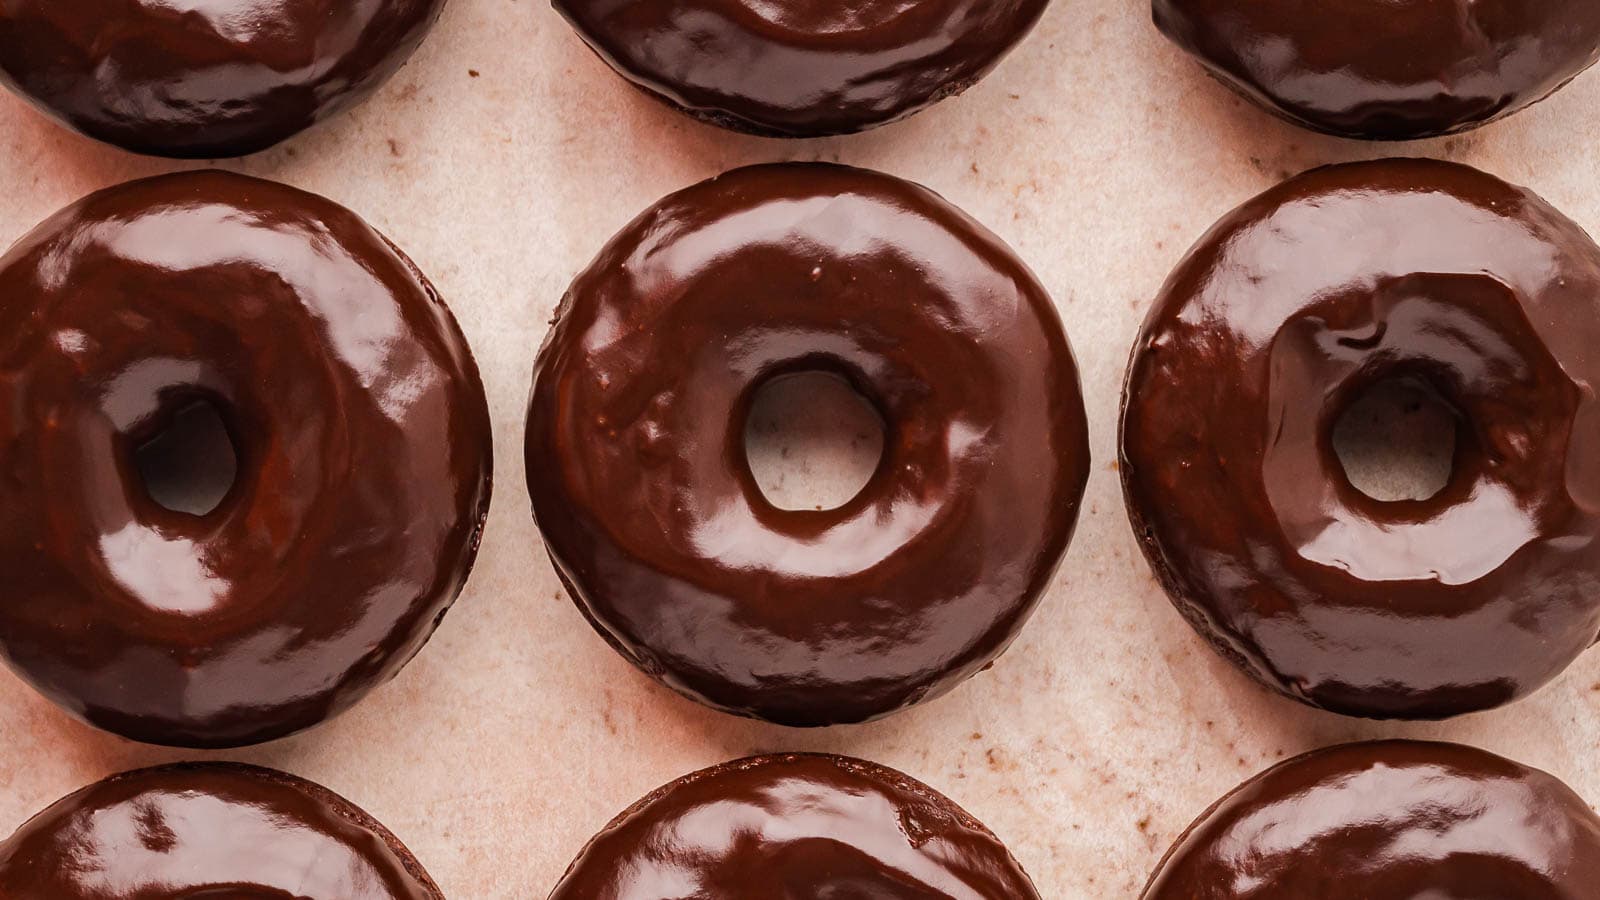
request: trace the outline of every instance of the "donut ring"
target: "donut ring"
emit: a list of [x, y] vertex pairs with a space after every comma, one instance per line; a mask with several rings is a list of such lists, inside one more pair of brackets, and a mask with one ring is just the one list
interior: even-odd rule
[[857, 132], [903, 118], [975, 84], [1030, 32], [1045, 10], [1048, 0], [918, 0], [914, 3], [772, 3], [765, 0], [553, 0], [556, 6], [593, 50], [619, 74], [658, 99], [698, 119], [738, 131], [774, 137], [812, 137]]
[[0, 896], [57, 900], [105, 900], [111, 898], [282, 896], [318, 900], [443, 900], [443, 895], [415, 858], [388, 830], [350, 802], [323, 787], [277, 771], [230, 763], [176, 765], [130, 772], [108, 778], [60, 800], [29, 821], [0, 846]]
[[[1122, 423], [1122, 477], [1133, 525], [1156, 574], [1187, 619], [1220, 650], [1267, 684], [1307, 703], [1347, 715], [1435, 719], [1492, 707], [1525, 695], [1554, 678], [1600, 636], [1600, 468], [1600, 404], [1584, 385], [1600, 383], [1600, 250], [1581, 229], [1533, 194], [1465, 166], [1426, 160], [1391, 160], [1318, 169], [1280, 184], [1222, 219], [1172, 274], [1145, 321], [1129, 368]], [[1440, 493], [1424, 501], [1380, 502], [1352, 486], [1332, 446], [1332, 430], [1343, 410], [1375, 382], [1399, 377], [1425, 385], [1456, 413], [1459, 423], [1453, 475]]]
[[[526, 463], [534, 514], [557, 572], [595, 628], [634, 664], [672, 689], [725, 711], [800, 727], [867, 720], [941, 693], [990, 663], [1015, 636], [1057, 567], [1074, 527], [1089, 467], [1085, 417], [1074, 358], [1049, 296], [1020, 260], [995, 237], [933, 193], [889, 176], [839, 166], [788, 164], [742, 168], [668, 197], [627, 226], [572, 284], [537, 360], [526, 434]], [[744, 425], [754, 393], [771, 379], [802, 370], [835, 373], [875, 406], [886, 424], [884, 456], [865, 489], [835, 511], [781, 510], [765, 499], [744, 458]]]
[[860, 760], [828, 755], [797, 754], [744, 759], [696, 772], [656, 790], [619, 815], [584, 847], [548, 900], [621, 900], [628, 897], [691, 896], [705, 900], [738, 900], [758, 896], [808, 898], [869, 896], [883, 900], [923, 900], [927, 898], [989, 898], [993, 900], [1039, 900], [1034, 886], [1014, 858], [990, 831], [941, 794], [900, 772]]
[[[418, 270], [356, 215], [324, 199], [267, 181], [203, 171], [134, 182], [93, 194], [45, 222], [0, 258], [0, 572], [0, 655], [48, 698], [92, 724], [140, 741], [187, 746], [235, 746], [281, 737], [337, 714], [396, 673], [420, 648], [462, 587], [473, 562], [490, 495], [490, 423], [480, 378], [456, 323]], [[220, 505], [201, 516], [156, 503], [135, 463], [137, 452], [196, 401], [216, 410], [238, 457], [238, 473]]]
[[1587, 900], [1600, 882], [1600, 819], [1581, 798], [1552, 776], [1483, 751], [1452, 744], [1395, 741], [1347, 745], [1316, 752], [1282, 763], [1238, 787], [1195, 822], [1171, 849], [1144, 892], [1142, 900], [1332, 900], [1336, 898], [1539, 898], [1543, 900]]
[[438, 17], [445, 0], [373, 0], [357, 3], [322, 0], [210, 0], [175, 4], [169, 0], [9, 0], [0, 7], [0, 81], [50, 116], [88, 136], [138, 153], [181, 158], [235, 157], [263, 150], [362, 101], [402, 66]]
[[1475, 0], [1469, 4], [1439, 0], [1301, 0], [1292, 3], [1251, 0], [1153, 0], [1154, 22], [1173, 42], [1200, 60], [1220, 81], [1277, 115], [1302, 126], [1345, 137], [1379, 140], [1406, 140], [1469, 130], [1513, 113], [1547, 97], [1600, 59], [1600, 7], [1589, 0]]

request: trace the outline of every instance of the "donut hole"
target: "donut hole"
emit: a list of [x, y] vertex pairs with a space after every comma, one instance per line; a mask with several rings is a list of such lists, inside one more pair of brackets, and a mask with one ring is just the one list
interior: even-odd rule
[[875, 406], [840, 375], [823, 371], [806, 371], [775, 376], [760, 386], [752, 399], [744, 430], [745, 457], [755, 482], [770, 505], [785, 510], [832, 510], [842, 507], [858, 496], [873, 476], [882, 458], [885, 439], [885, 423]]
[[1381, 502], [1424, 501], [1443, 491], [1452, 478], [1461, 416], [1455, 407], [1424, 377], [1398, 376], [1381, 379], [1359, 391], [1336, 419], [1332, 434], [1333, 448], [1349, 484], [1365, 496]]
[[222, 409], [212, 400], [202, 397], [187, 397], [170, 405], [133, 451], [135, 469], [146, 493], [153, 502], [169, 511], [195, 516], [205, 516], [215, 511], [231, 491], [237, 479], [239, 456]]

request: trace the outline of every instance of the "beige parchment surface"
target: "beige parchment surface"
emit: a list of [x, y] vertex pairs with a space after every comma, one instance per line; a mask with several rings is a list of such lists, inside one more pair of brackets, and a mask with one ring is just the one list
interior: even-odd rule
[[[1417, 735], [1477, 744], [1556, 773], [1591, 800], [1600, 802], [1600, 652], [1592, 653], [1537, 696], [1507, 709], [1435, 725], [1371, 724], [1318, 713], [1266, 694], [1211, 653], [1170, 608], [1134, 547], [1113, 466], [1118, 392], [1129, 347], [1147, 303], [1182, 253], [1215, 218], [1279, 178], [1321, 163], [1394, 154], [1441, 156], [1468, 162], [1535, 189], [1590, 230], [1600, 229], [1600, 74], [1591, 74], [1539, 107], [1468, 136], [1386, 148], [1309, 135], [1248, 108], [1156, 35], [1142, 0], [1056, 0], [1037, 32], [988, 79], [959, 99], [869, 135], [790, 143], [734, 136], [660, 109], [612, 75], [541, 0], [454, 0], [415, 60], [368, 105], [270, 152], [222, 165], [318, 191], [357, 210], [409, 252], [453, 305], [484, 372], [496, 425], [497, 489], [481, 557], [467, 590], [427, 648], [399, 677], [342, 718], [296, 738], [236, 753], [196, 754], [133, 745], [70, 721], [8, 674], [0, 674], [0, 835], [67, 791], [121, 769], [202, 755], [283, 767], [347, 795], [395, 830], [453, 898], [543, 898], [589, 835], [642, 793], [689, 770], [749, 753], [797, 749], [851, 753], [903, 769], [941, 789], [995, 829], [1050, 898], [1134, 898], [1170, 841], [1219, 794], [1276, 759], [1337, 741]], [[715, 715], [648, 683], [597, 639], [558, 586], [531, 521], [521, 461], [521, 424], [532, 359], [563, 287], [618, 227], [666, 192], [743, 163], [818, 158], [878, 168], [931, 186], [993, 228], [1027, 259], [1056, 297], [1082, 366], [1095, 461], [1077, 537], [1047, 598], [1019, 640], [995, 667], [938, 701], [870, 726], [801, 733]], [[179, 167], [101, 147], [59, 129], [10, 97], [0, 98], [0, 244], [89, 190]]]

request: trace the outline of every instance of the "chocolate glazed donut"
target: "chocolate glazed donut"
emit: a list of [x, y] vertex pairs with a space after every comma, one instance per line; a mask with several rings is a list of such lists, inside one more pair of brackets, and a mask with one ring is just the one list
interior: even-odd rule
[[[143, 180], [96, 193], [47, 220], [0, 259], [0, 573], [0, 654], [43, 694], [90, 723], [140, 741], [187, 746], [236, 746], [281, 737], [338, 713], [393, 675], [417, 652], [460, 590], [474, 558], [491, 491], [490, 423], [478, 373], [456, 324], [418, 270], [354, 214], [322, 198], [272, 183], [216, 171]], [[152, 473], [210, 466], [231, 453], [237, 470], [221, 501], [201, 507], [159, 498]], [[216, 423], [211, 442], [193, 422]]]
[[1175, 43], [1198, 58], [1220, 81], [1280, 116], [1305, 127], [1352, 138], [1403, 140], [1463, 131], [1508, 115], [1550, 95], [1600, 58], [1600, 5], [1588, 0], [1322, 0], [1153, 0], [1154, 22]]
[[202, 3], [161, 0], [8, 0], [0, 5], [0, 80], [50, 115], [89, 136], [139, 153], [190, 158], [237, 156], [263, 150], [363, 100], [406, 61], [440, 13], [445, 0], [365, 0], [359, 3], [324, 0], [208, 0]]
[[[803, 727], [867, 720], [944, 692], [992, 661], [1013, 639], [1051, 578], [1072, 534], [1089, 466], [1086, 427], [1074, 358], [1048, 295], [1022, 262], [994, 236], [931, 192], [889, 176], [839, 166], [790, 164], [739, 169], [666, 198], [625, 228], [572, 284], [538, 359], [527, 424], [526, 463], [535, 516], [556, 569], [592, 625], [625, 657], [672, 689], [725, 711]], [[877, 408], [886, 425], [883, 457], [865, 489], [837, 510], [781, 510], [765, 499], [744, 457], [744, 423], [756, 390], [773, 379], [805, 370], [842, 377]]]
[[696, 772], [651, 793], [616, 818], [584, 848], [550, 896], [550, 900], [622, 900], [646, 897], [694, 897], [700, 900], [744, 900], [751, 897], [780, 897], [786, 900], [869, 897], [879, 900], [1039, 900], [1031, 881], [1000, 841], [966, 812], [930, 788], [895, 770], [845, 757], [803, 754], [749, 758]]
[[441, 892], [413, 856], [388, 830], [350, 802], [320, 786], [280, 772], [237, 764], [214, 763], [170, 766], [119, 774], [67, 796], [37, 815], [0, 846], [0, 895], [15, 900], [155, 900], [159, 898], [299, 898], [303, 900], [444, 900]]
[[[1589, 386], [1600, 383], [1600, 250], [1580, 228], [1533, 194], [1465, 166], [1425, 160], [1389, 160], [1315, 170], [1281, 184], [1228, 215], [1205, 236], [1171, 276], [1145, 321], [1129, 368], [1122, 423], [1122, 478], [1134, 528], [1159, 579], [1184, 615], [1225, 654], [1277, 690], [1318, 707], [1359, 716], [1436, 718], [1492, 707], [1527, 694], [1555, 677], [1600, 636], [1600, 405]], [[1332, 446], [1332, 431], [1342, 412], [1370, 386], [1394, 378], [1412, 382], [1455, 412], [1458, 422], [1452, 474], [1442, 491], [1422, 501], [1381, 502], [1352, 486]]]
[[780, 2], [751, 0], [554, 0], [554, 4], [595, 52], [625, 78], [661, 100], [697, 118], [734, 130], [776, 137], [809, 137], [856, 132], [897, 120], [966, 89], [987, 74], [1036, 24], [1049, 0], [916, 0], [888, 3], [871, 0]]
[[1591, 900], [1600, 882], [1600, 818], [1571, 790], [1551, 776], [1477, 749], [1441, 743], [1382, 742], [1350, 745], [1315, 752], [1281, 764], [1242, 785], [1207, 812], [1176, 842], [1143, 894], [1144, 900], [1304, 900], [1432, 898], [1436, 900]]

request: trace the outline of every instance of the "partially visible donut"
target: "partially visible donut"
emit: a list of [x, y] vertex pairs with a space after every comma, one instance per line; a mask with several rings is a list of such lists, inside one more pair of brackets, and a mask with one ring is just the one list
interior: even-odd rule
[[202, 3], [162, 0], [10, 0], [0, 5], [0, 80], [48, 114], [90, 137], [140, 153], [189, 158], [240, 156], [267, 148], [363, 100], [406, 61], [442, 11], [444, 0], [369, 0], [360, 3], [323, 0], [208, 0]]
[[[1089, 467], [1085, 415], [1074, 358], [1049, 295], [1018, 257], [997, 238], [930, 191], [885, 175], [840, 166], [788, 164], [743, 168], [671, 195], [627, 226], [572, 284], [538, 358], [527, 423], [526, 464], [533, 511], [559, 575], [598, 631], [640, 669], [694, 699], [726, 711], [801, 727], [863, 721], [942, 693], [990, 663], [1013, 640], [1052, 577], [1073, 531]], [[808, 370], [842, 377], [877, 408], [885, 424], [884, 454], [868, 485], [838, 510], [783, 510], [768, 502], [752, 475], [742, 442], [752, 397], [772, 379]]]
[[584, 848], [550, 896], [550, 900], [624, 900], [647, 897], [694, 897], [700, 900], [745, 900], [752, 897], [780, 897], [798, 900], [869, 897], [879, 900], [1038, 900], [1039, 895], [1016, 860], [990, 831], [938, 792], [900, 772], [860, 760], [828, 755], [797, 754], [754, 757], [695, 772], [652, 792], [617, 817]]
[[731, 129], [776, 137], [809, 137], [856, 132], [900, 119], [978, 82], [1035, 26], [1049, 0], [919, 0], [901, 3], [734, 0], [555, 0], [555, 5], [593, 50], [619, 73], [655, 97], [695, 117]]
[[1467, 130], [1506, 116], [1550, 95], [1600, 59], [1600, 3], [1580, 0], [1153, 0], [1154, 22], [1171, 40], [1198, 58], [1221, 81], [1283, 118], [1313, 129], [1347, 137], [1383, 140], [1406, 140]]
[[[1158, 577], [1186, 618], [1222, 652], [1269, 685], [1297, 699], [1335, 712], [1372, 717], [1436, 718], [1489, 708], [1529, 694], [1558, 674], [1600, 637], [1600, 398], [1600, 248], [1576, 225], [1532, 193], [1465, 166], [1426, 160], [1389, 160], [1318, 169], [1277, 186], [1224, 217], [1175, 269], [1147, 317], [1132, 356], [1124, 400], [1120, 467], [1134, 529]], [[1354, 487], [1333, 448], [1333, 426], [1369, 385], [1402, 378], [1433, 394], [1458, 420], [1453, 471], [1444, 489], [1426, 500], [1381, 502]]]
[[301, 900], [443, 900], [442, 893], [411, 853], [384, 827], [347, 800], [314, 783], [272, 770], [230, 763], [171, 765], [118, 774], [71, 794], [36, 815], [0, 846], [0, 896], [22, 900], [110, 900], [114, 898], [195, 898], [292, 897]]
[[[474, 559], [491, 492], [491, 427], [479, 374], [457, 324], [419, 271], [355, 214], [325, 199], [268, 181], [203, 171], [133, 182], [93, 194], [47, 220], [0, 258], [0, 573], [0, 656], [47, 697], [92, 724], [140, 741], [189, 746], [231, 746], [279, 738], [335, 715], [393, 676], [420, 648], [461, 589]], [[163, 504], [142, 462], [154, 449], [185, 464], [208, 465], [231, 446], [237, 474], [213, 509]], [[184, 446], [183, 421], [198, 408], [219, 421], [219, 445]]]
[[1593, 900], [1600, 885], [1600, 816], [1557, 778], [1480, 750], [1449, 744], [1396, 741], [1346, 745], [1316, 752], [1283, 763], [1243, 784], [1211, 808], [1176, 842], [1144, 891], [1143, 900], [1335, 900], [1339, 898], [1471, 900]]

